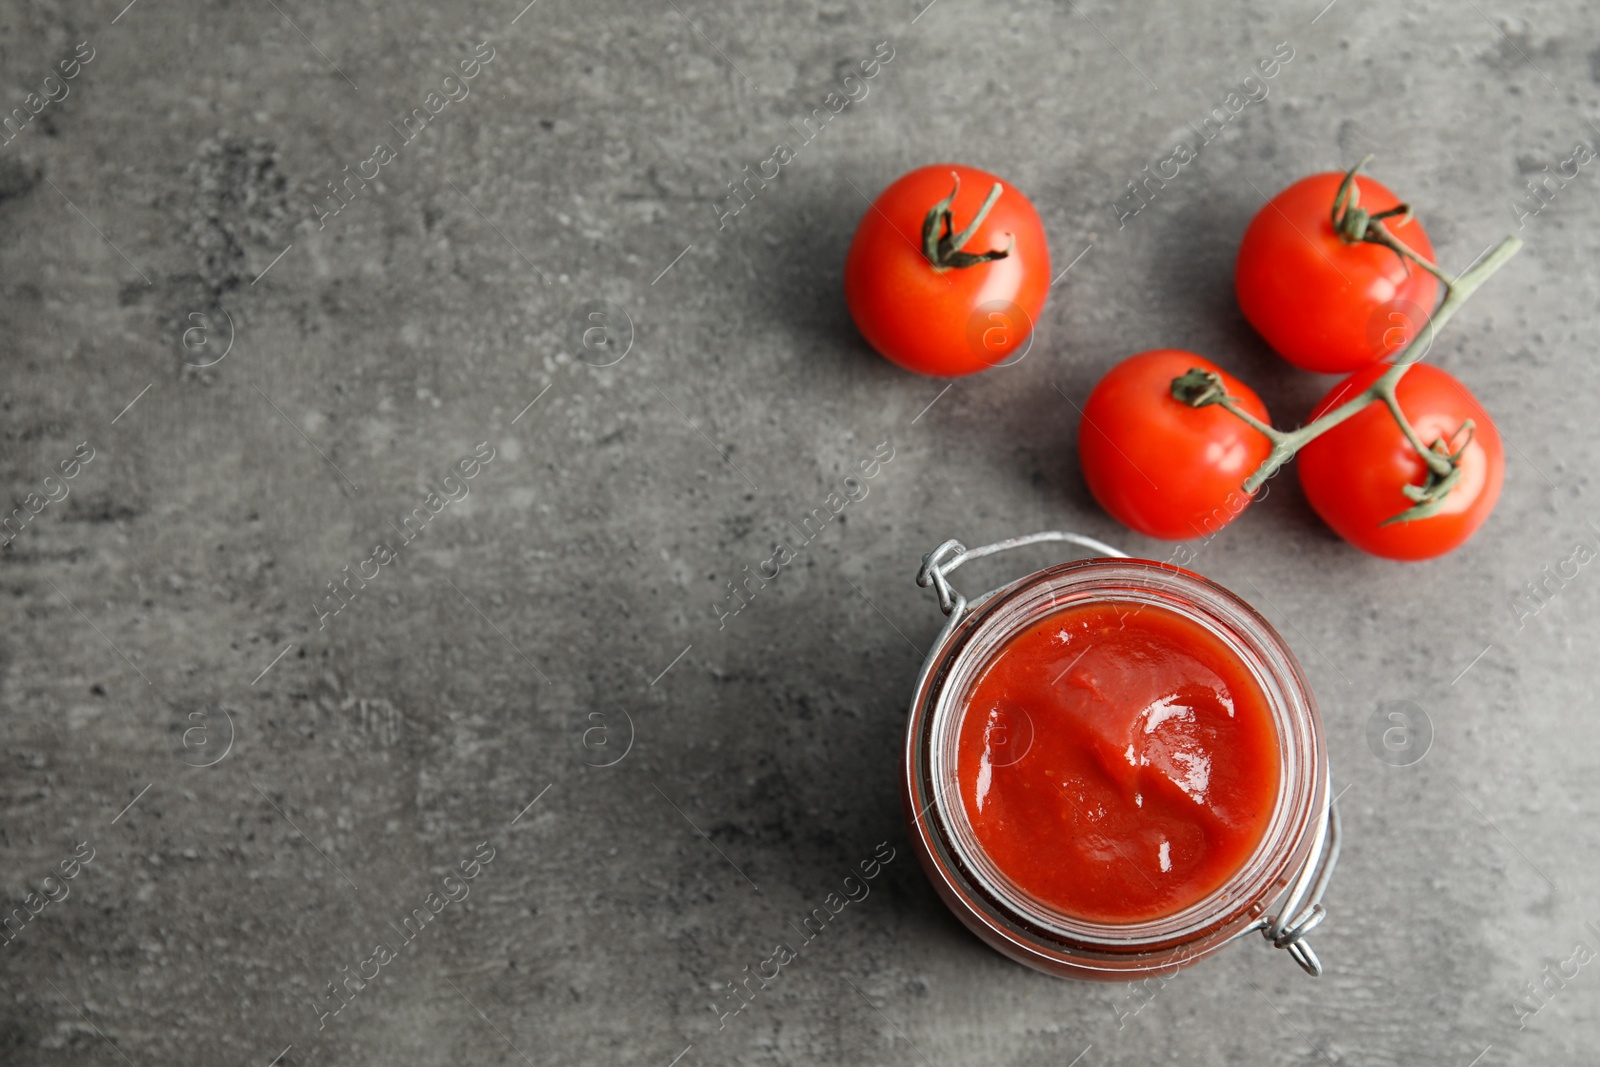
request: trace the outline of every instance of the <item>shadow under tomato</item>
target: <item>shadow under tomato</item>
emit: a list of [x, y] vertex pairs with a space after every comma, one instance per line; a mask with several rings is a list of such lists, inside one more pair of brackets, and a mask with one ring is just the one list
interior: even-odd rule
[[840, 179], [810, 179], [801, 171], [772, 183], [717, 235], [726, 258], [746, 268], [751, 281], [740, 295], [749, 300], [761, 321], [778, 325], [823, 362], [822, 371], [837, 370], [877, 357], [855, 328], [845, 302], [842, 281], [845, 256], [862, 213], [869, 207], [849, 184]]

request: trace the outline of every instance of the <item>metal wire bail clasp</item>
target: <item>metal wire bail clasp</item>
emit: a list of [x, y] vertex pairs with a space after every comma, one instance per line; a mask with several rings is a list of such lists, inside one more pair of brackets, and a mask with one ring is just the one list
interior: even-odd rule
[[964, 606], [966, 599], [952, 589], [946, 577], [946, 568], [953, 570], [966, 559], [967, 550], [957, 539], [948, 539], [924, 557], [916, 578], [917, 585], [925, 588], [931, 585], [936, 589], [941, 609], [946, 616], [956, 612], [958, 605]]
[[946, 540], [924, 557], [916, 578], [917, 584], [925, 588], [931, 585], [937, 590], [941, 610], [947, 615], [959, 616], [967, 603], [967, 599], [950, 585], [948, 575], [967, 561], [1039, 543], [1062, 542], [1076, 545], [1108, 557], [1127, 558], [1127, 554], [1105, 543], [1083, 535], [1062, 531], [1044, 531], [1015, 537], [969, 550], [957, 539]]
[[1305, 936], [1325, 919], [1327, 912], [1321, 901], [1338, 860], [1341, 844], [1342, 828], [1337, 799], [1331, 799], [1324, 815], [1317, 843], [1276, 916], [1265, 917], [1255, 926], [1274, 947], [1285, 949], [1307, 974], [1319, 978], [1325, 968]]

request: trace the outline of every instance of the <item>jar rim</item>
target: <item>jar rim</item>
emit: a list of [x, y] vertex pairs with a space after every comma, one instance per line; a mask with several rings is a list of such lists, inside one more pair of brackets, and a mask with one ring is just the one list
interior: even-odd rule
[[[1270, 904], [1281, 896], [1310, 857], [1328, 803], [1326, 746], [1315, 701], [1298, 661], [1276, 630], [1246, 602], [1217, 583], [1171, 564], [1146, 560], [1098, 558], [1067, 562], [1040, 570], [972, 602], [958, 623], [954, 619], [930, 654], [913, 703], [907, 738], [907, 797], [927, 854], [944, 885], [987, 926], [1030, 951], [1081, 965], [1152, 954], [1163, 957], [1205, 954], [1260, 921]], [[956, 740], [972, 686], [1006, 641], [1043, 617], [1076, 606], [1107, 601], [1132, 601], [1177, 612], [1220, 639], [1249, 671], [1262, 692], [1278, 736], [1279, 786], [1271, 818], [1249, 858], [1212, 893], [1175, 913], [1133, 923], [1106, 923], [1077, 918], [1030, 896], [1001, 871], [980, 844], [961, 798], [956, 773]]]

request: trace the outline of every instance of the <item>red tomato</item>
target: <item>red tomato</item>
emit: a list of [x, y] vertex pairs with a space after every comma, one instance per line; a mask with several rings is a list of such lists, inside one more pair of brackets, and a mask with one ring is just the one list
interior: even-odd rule
[[1135, 354], [1117, 365], [1098, 382], [1084, 405], [1078, 439], [1081, 464], [1091, 492], [1105, 510], [1125, 525], [1149, 536], [1176, 541], [1215, 533], [1240, 513], [1249, 501], [1241, 484], [1267, 459], [1272, 447], [1265, 436], [1219, 406], [1191, 407], [1171, 396], [1171, 382], [1192, 368], [1215, 372], [1241, 408], [1263, 422], [1270, 422], [1265, 404], [1247, 386], [1202, 357], [1182, 350], [1164, 349]]
[[[1440, 512], [1430, 517], [1382, 525], [1414, 504], [1401, 487], [1424, 484], [1427, 467], [1381, 402], [1376, 402], [1304, 446], [1298, 453], [1299, 476], [1310, 504], [1344, 540], [1369, 553], [1396, 560], [1421, 560], [1445, 554], [1468, 540], [1493, 510], [1504, 482], [1504, 456], [1501, 440], [1492, 419], [1475, 398], [1452, 375], [1427, 363], [1412, 366], [1396, 387], [1396, 399], [1422, 441], [1431, 446], [1438, 438], [1453, 442], [1451, 451], [1459, 450], [1466, 435], [1457, 433], [1469, 418], [1476, 427], [1459, 460], [1460, 480], [1444, 498]], [[1354, 374], [1324, 397], [1313, 411], [1312, 419], [1362, 392], [1389, 367], [1385, 363]]]
[[[1346, 242], [1333, 228], [1331, 210], [1344, 175], [1334, 172], [1306, 177], [1276, 195], [1257, 213], [1246, 230], [1238, 255], [1234, 280], [1242, 313], [1276, 352], [1299, 368], [1322, 373], [1347, 373], [1394, 355], [1419, 331], [1434, 309], [1439, 283], [1433, 275], [1379, 244]], [[1435, 258], [1431, 243], [1418, 220], [1395, 217], [1382, 222], [1397, 239], [1427, 260]], [[1358, 175], [1359, 207], [1375, 215], [1399, 204], [1393, 193], [1374, 180]]]
[[[846, 302], [862, 335], [881, 354], [904, 369], [939, 377], [967, 375], [998, 364], [1026, 344], [1045, 302], [1050, 280], [1050, 265], [1043, 226], [1031, 203], [1021, 192], [985, 170], [940, 163], [908, 172], [881, 193], [859, 223], [846, 258], [844, 275]], [[950, 206], [951, 231], [958, 236], [973, 220], [998, 182], [1001, 193], [984, 219], [960, 250], [970, 258], [1010, 247], [1005, 257], [966, 265], [935, 265], [925, 254], [923, 237], [931, 209], [950, 195], [959, 178], [959, 190]]]

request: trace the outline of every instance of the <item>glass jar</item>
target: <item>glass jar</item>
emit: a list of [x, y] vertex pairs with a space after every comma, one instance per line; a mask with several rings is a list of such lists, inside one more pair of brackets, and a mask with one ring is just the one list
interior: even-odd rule
[[[948, 621], [924, 663], [912, 702], [905, 743], [903, 793], [912, 844], [936, 890], [961, 921], [1001, 954], [1050, 974], [1085, 979], [1133, 980], [1193, 963], [1252, 930], [1284, 949], [1311, 975], [1321, 975], [1322, 965], [1304, 937], [1326, 915], [1320, 900], [1339, 853], [1339, 816], [1330, 796], [1326, 745], [1314, 698], [1296, 658], [1272, 626], [1239, 597], [1203, 577], [1169, 564], [1131, 558], [1098, 541], [1068, 533], [1046, 531], [970, 550], [950, 540], [925, 557], [917, 583], [935, 588]], [[987, 855], [970, 823], [957, 780], [957, 744], [968, 699], [978, 678], [1008, 640], [1056, 611], [1108, 601], [1161, 607], [1194, 622], [1221, 641], [1248, 670], [1264, 694], [1278, 737], [1279, 785], [1272, 815], [1250, 858], [1209, 895], [1173, 914], [1125, 925], [1088, 921], [1055, 910], [1021, 890]], [[1048, 540], [1074, 543], [1101, 555], [1043, 569], [969, 602], [949, 585], [948, 575], [968, 560]]]

